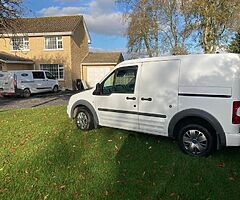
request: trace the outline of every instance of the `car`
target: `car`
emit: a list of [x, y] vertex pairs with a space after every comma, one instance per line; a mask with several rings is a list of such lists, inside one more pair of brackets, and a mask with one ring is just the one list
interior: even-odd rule
[[59, 86], [58, 81], [49, 71], [37, 70], [22, 70], [18, 71], [0, 71], [0, 94], [4, 96], [15, 95], [19, 95], [26, 98], [30, 96], [30, 95], [34, 93], [38, 93], [50, 91], [56, 92], [59, 90]]
[[240, 146], [240, 54], [216, 54], [173, 56], [140, 59], [125, 61], [119, 64], [107, 75], [98, 83], [94, 89], [86, 91], [73, 95], [69, 101], [67, 111], [69, 118], [74, 119], [78, 128], [85, 131], [102, 126], [117, 128], [146, 133], [170, 137], [177, 140], [180, 148], [184, 153], [195, 156], [208, 156], [216, 149], [220, 149], [226, 146]]

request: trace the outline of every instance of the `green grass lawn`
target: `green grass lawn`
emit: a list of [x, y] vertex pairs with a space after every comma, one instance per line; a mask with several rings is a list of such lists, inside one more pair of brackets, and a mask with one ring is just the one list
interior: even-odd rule
[[0, 199], [96, 199], [120, 199], [124, 200], [131, 199], [214, 199], [240, 199], [240, 148], [227, 148], [217, 152], [207, 158], [198, 158], [187, 156], [180, 152], [176, 143], [170, 139], [162, 137], [107, 128], [103, 128], [84, 133], [77, 130], [73, 121], [69, 120], [66, 113], [66, 107], [41, 107], [41, 108], [0, 111]]

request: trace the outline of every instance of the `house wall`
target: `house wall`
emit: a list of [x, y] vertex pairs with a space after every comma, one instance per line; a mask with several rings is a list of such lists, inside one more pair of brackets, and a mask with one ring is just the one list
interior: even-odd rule
[[72, 54], [71, 60], [71, 64], [72, 68], [71, 71], [73, 84], [74, 88], [75, 86], [76, 79], [81, 79], [81, 64], [83, 60], [88, 54], [89, 51], [88, 38], [83, 25], [81, 22], [81, 25], [77, 27], [75, 31], [74, 32], [74, 36], [72, 37], [71, 44], [71, 56]]
[[10, 43], [12, 39], [8, 38], [0, 38], [0, 50], [13, 55], [33, 60], [35, 63], [35, 69], [40, 69], [40, 64], [64, 64], [64, 81], [59, 81], [61, 87], [67, 89], [73, 89], [73, 80], [81, 78], [81, 74], [80, 67], [81, 62], [88, 52], [88, 43], [87, 36], [84, 29], [83, 25], [79, 25], [75, 31], [73, 36], [63, 36], [63, 50], [45, 50], [45, 40], [43, 36], [29, 37], [29, 51], [13, 51]]

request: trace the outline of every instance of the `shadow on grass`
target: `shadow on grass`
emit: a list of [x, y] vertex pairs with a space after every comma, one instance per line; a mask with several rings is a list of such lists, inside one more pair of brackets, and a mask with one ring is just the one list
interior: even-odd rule
[[118, 175], [112, 191], [112, 199], [199, 199], [239, 199], [240, 192], [238, 185], [240, 181], [238, 174], [240, 174], [240, 148], [226, 148], [206, 158], [201, 158], [193, 157], [183, 154], [179, 149], [176, 142], [171, 140], [172, 139], [157, 136], [130, 134], [124, 142], [116, 157], [116, 162], [118, 165]]
[[[101, 128], [87, 133], [83, 133], [75, 129], [69, 130], [67, 127], [54, 135], [54, 133], [43, 135], [44, 140], [40, 144], [36, 144], [38, 147], [34, 156], [30, 157], [19, 163], [15, 173], [18, 174], [8, 191], [14, 191], [18, 195], [18, 199], [42, 199], [46, 198], [53, 199], [153, 199], [236, 199], [240, 196], [239, 184], [240, 164], [239, 148], [226, 148], [207, 158], [199, 158], [188, 156], [180, 152], [176, 143], [168, 138], [137, 133], [131, 133], [115, 129]], [[7, 195], [11, 198], [15, 197]]]

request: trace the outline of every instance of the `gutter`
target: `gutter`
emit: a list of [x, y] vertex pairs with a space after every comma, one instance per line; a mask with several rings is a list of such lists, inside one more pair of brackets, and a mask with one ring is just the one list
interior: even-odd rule
[[34, 64], [34, 62], [32, 61], [8, 61], [0, 59], [0, 62], [2, 62], [6, 64]]
[[7, 37], [16, 37], [21, 36], [19, 37], [24, 36], [22, 37], [31, 36], [35, 37], [38, 36], [73, 36], [73, 32], [46, 32], [42, 33], [23, 33], [7, 34], [2, 34], [2, 36]]

